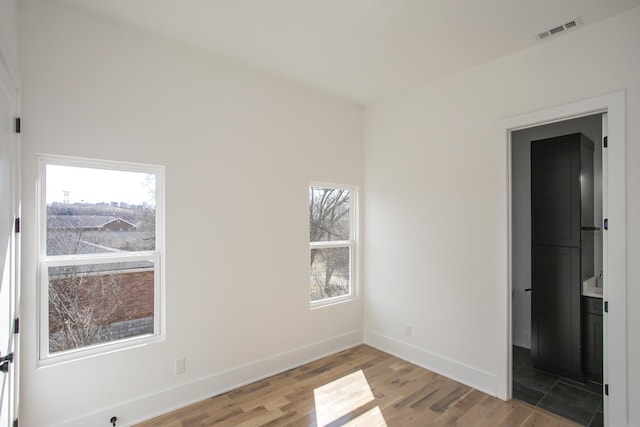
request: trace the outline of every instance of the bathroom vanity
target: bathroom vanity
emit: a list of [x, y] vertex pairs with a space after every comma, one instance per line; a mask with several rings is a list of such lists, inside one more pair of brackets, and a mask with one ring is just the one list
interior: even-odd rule
[[582, 349], [582, 359], [584, 372], [586, 379], [602, 384], [603, 370], [603, 302], [602, 298], [582, 296], [582, 334], [583, 338]]

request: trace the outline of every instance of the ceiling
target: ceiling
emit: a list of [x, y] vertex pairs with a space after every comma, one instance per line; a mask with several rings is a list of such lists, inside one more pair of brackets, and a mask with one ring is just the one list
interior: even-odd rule
[[[541, 43], [547, 43], [599, 21], [639, 6], [639, 0], [328, 0], [58, 0], [64, 3], [129, 27], [176, 41], [230, 60], [244, 64], [362, 105], [423, 85], [440, 78]], [[539, 42], [536, 34], [570, 21], [579, 17], [584, 25]]]

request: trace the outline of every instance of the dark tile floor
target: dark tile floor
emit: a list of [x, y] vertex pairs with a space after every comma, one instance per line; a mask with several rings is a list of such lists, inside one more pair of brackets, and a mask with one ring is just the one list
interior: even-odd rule
[[585, 384], [534, 368], [531, 359], [530, 350], [521, 347], [513, 346], [513, 397], [586, 426], [593, 427], [603, 426], [602, 388], [600, 384], [589, 382]]

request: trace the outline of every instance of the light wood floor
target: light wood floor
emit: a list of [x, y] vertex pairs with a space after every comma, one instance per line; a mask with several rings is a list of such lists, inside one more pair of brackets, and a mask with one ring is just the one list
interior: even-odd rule
[[247, 426], [417, 426], [501, 426], [572, 427], [578, 425], [517, 400], [505, 402], [368, 346], [360, 345], [286, 372], [203, 401], [138, 425], [138, 427]]

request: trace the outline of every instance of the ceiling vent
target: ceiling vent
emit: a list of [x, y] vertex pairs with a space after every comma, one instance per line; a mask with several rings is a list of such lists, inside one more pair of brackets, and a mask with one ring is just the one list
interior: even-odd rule
[[580, 18], [576, 18], [563, 24], [552, 28], [543, 32], [536, 34], [537, 39], [541, 40], [545, 39], [563, 32], [567, 30], [573, 29], [577, 27], [582, 25], [582, 22]]

